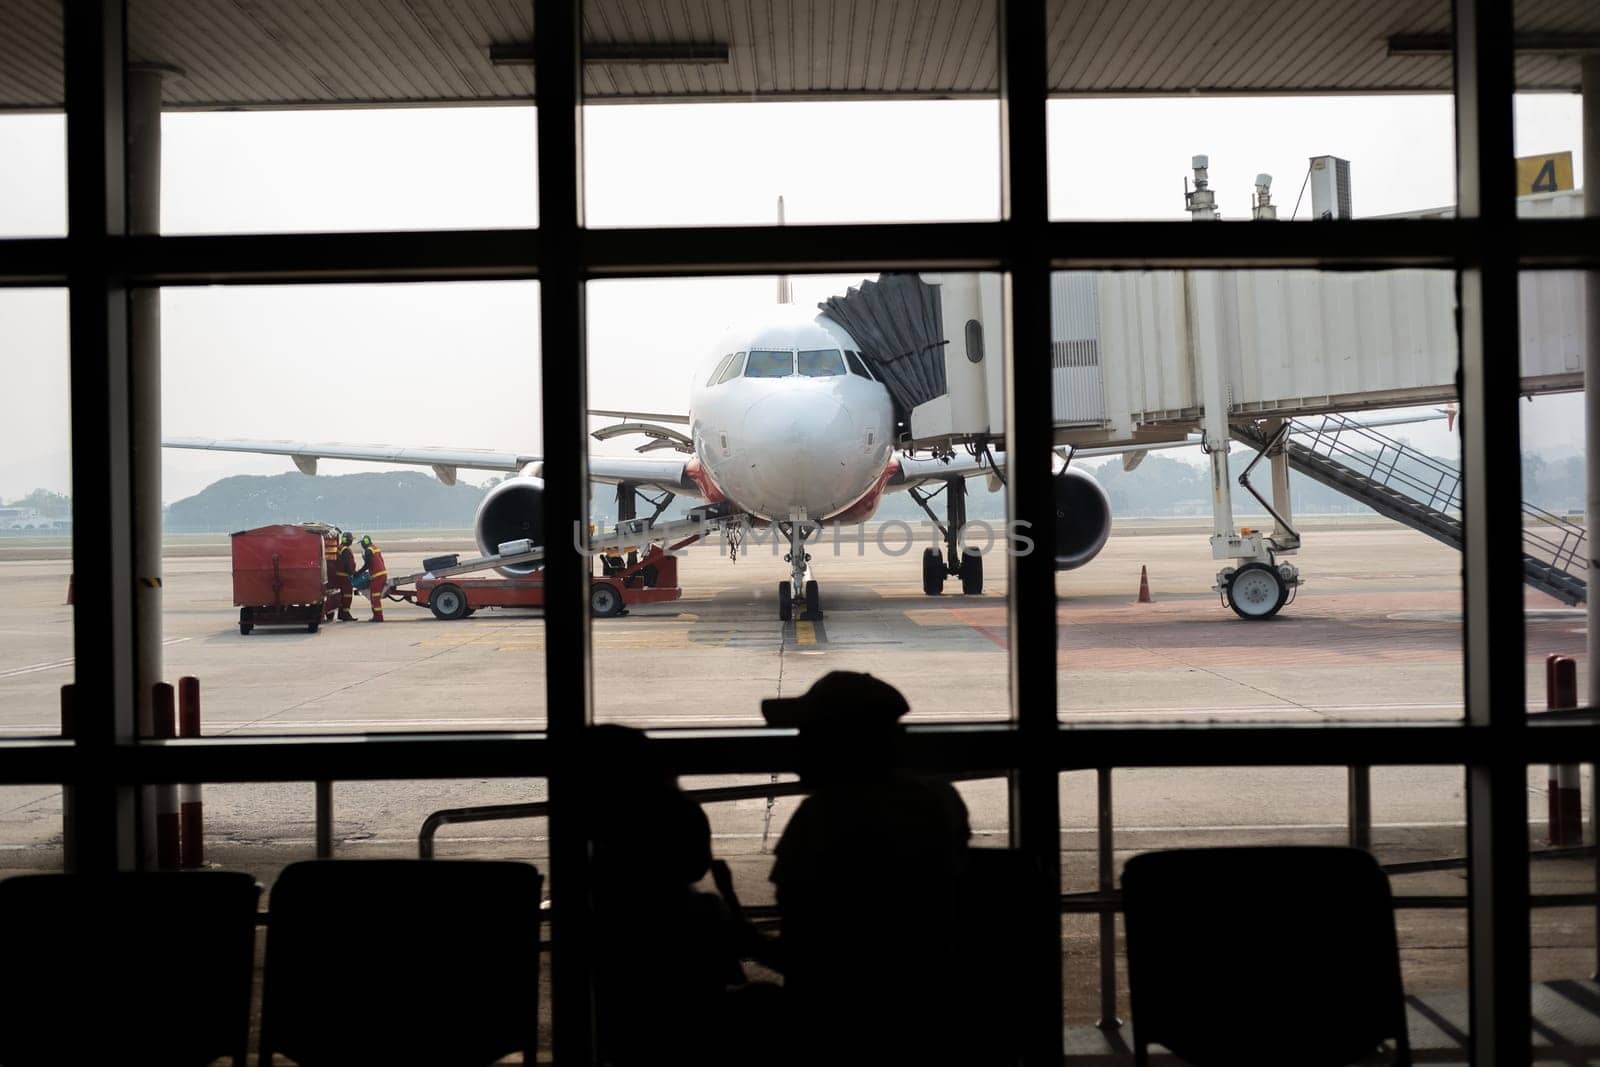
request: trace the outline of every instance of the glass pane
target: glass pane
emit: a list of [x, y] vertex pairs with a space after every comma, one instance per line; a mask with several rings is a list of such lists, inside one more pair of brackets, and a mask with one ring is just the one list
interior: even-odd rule
[[130, 0], [128, 10], [130, 122], [137, 123], [142, 103], [158, 91], [162, 114], [159, 138], [143, 140], [161, 154], [160, 230], [167, 233], [385, 230], [537, 226], [532, 55], [496, 59], [496, 48], [532, 42], [534, 4], [424, 8], [384, 3], [352, 12], [317, 6], [263, 10], [226, 4], [199, 9], [152, 0]]
[[63, 236], [66, 232], [65, 140], [62, 5], [58, 0], [26, 0], [5, 5], [5, 32], [0, 34], [0, 238], [14, 236]]
[[1059, 468], [1056, 478], [1061, 712], [1064, 719], [1282, 719], [1289, 720], [1455, 718], [1461, 714], [1459, 447], [1454, 426], [1458, 357], [1454, 278], [1448, 271], [1061, 272], [1054, 277], [1051, 374]]
[[[1108, 1055], [1129, 1037], [1126, 1022], [1138, 1023], [1138, 1004], [1129, 1004], [1122, 916], [1117, 915], [1105, 942], [1095, 894], [1119, 891], [1125, 866], [1136, 855], [1176, 849], [1347, 845], [1360, 840], [1353, 827], [1364, 826], [1366, 844], [1388, 879], [1394, 899], [1401, 979], [1411, 1015], [1414, 1047], [1461, 1049], [1468, 1031], [1463, 1019], [1457, 1028], [1429, 1028], [1428, 1018], [1455, 1017], [1468, 985], [1465, 897], [1465, 779], [1460, 767], [1374, 767], [1364, 790], [1345, 768], [1218, 768], [1200, 769], [1141, 769], [1110, 772], [1113, 836], [1101, 838], [1098, 771], [1062, 775], [1065, 997], [1068, 1053]], [[1246, 902], [1269, 889], [1220, 873], [1230, 897]], [[1366, 818], [1353, 824], [1356, 795], [1367, 797]], [[1236, 938], [1240, 952], [1259, 930], [1242, 929]], [[1109, 966], [1115, 976], [1109, 997], [1100, 977]], [[1266, 934], [1292, 939], [1303, 934], [1292, 928]], [[1277, 907], [1282, 898], [1261, 898], [1263, 908]], [[1108, 1012], [1118, 1021], [1104, 1027]]]
[[[867, 671], [902, 690], [914, 719], [1002, 719], [1008, 716], [1005, 495], [976, 448], [1003, 406], [1003, 354], [996, 340], [978, 363], [964, 353], [965, 323], [980, 317], [1000, 339], [998, 275], [879, 275], [792, 278], [793, 304], [771, 304], [771, 279], [721, 278], [593, 282], [589, 286], [589, 397], [594, 409], [623, 415], [593, 418], [590, 460], [597, 576], [619, 582], [623, 614], [594, 621], [596, 718], [638, 726], [761, 723], [763, 698], [796, 695], [833, 670]], [[935, 311], [915, 321], [928, 334], [922, 364], [908, 369], [890, 329], [907, 300]], [[744, 376], [707, 388], [703, 383], [728, 350], [750, 353]], [[885, 381], [843, 373], [844, 350], [861, 353]], [[795, 374], [797, 351], [835, 372], [819, 379]], [[627, 671], [606, 669], [611, 656], [626, 657]], [[652, 544], [678, 552], [652, 561]], [[963, 405], [952, 413], [951, 394], [959, 389]]]
[[[334, 782], [331, 793], [331, 856], [335, 859], [417, 859], [419, 833], [430, 814], [464, 808], [509, 806], [536, 811], [548, 795], [544, 780], [437, 780]], [[273, 886], [286, 865], [318, 858], [317, 787], [304, 783], [205, 784], [198, 792], [203, 839], [201, 857], [207, 867], [249, 872], [264, 888], [260, 909], [270, 911]], [[528, 862], [546, 875], [545, 900], [549, 901], [548, 821], [541, 813], [524, 818], [452, 823], [440, 826], [432, 838], [437, 858]], [[539, 1037], [541, 1057], [549, 1056], [551, 1036], [548, 945], [550, 930], [547, 920], [540, 935], [545, 949], [540, 958]], [[262, 987], [260, 973], [266, 930], [262, 927], [258, 940], [250, 1025], [252, 1049], [259, 1046]]]
[[[76, 593], [73, 575], [71, 436], [67, 292], [60, 289], [0, 289], [0, 362], [12, 386], [5, 418], [0, 421], [0, 739], [61, 735], [63, 728], [63, 701], [76, 675], [73, 629]], [[63, 791], [58, 785], [0, 787], [0, 871], [5, 874], [57, 870], [63, 866]], [[84, 590], [84, 604], [91, 610], [98, 599], [91, 590]]]
[[797, 365], [800, 375], [806, 377], [824, 377], [845, 374], [843, 358], [838, 350], [803, 350], [797, 353]]
[[744, 373], [744, 377], [757, 378], [771, 378], [786, 377], [794, 374], [794, 351], [751, 350]]
[[999, 124], [996, 8], [992, 0], [798, 8], [786, 15], [761, 5], [686, 7], [629, 6], [609, 0], [585, 3], [585, 210], [589, 226], [658, 226], [990, 219], [999, 217]]
[[[201, 678], [206, 732], [285, 733], [540, 727], [544, 721], [542, 586], [534, 550], [542, 544], [537, 283], [461, 283], [375, 286], [297, 286], [170, 289], [162, 293], [163, 370], [164, 480], [166, 548], [165, 627], [167, 673]], [[276, 591], [292, 555], [297, 596]], [[381, 572], [386, 587], [379, 597], [367, 583]], [[370, 536], [377, 553], [369, 563], [363, 542]], [[385, 627], [368, 626], [381, 606]]]

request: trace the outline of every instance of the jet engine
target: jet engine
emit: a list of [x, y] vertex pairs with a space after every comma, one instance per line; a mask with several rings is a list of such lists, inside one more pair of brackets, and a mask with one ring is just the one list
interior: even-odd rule
[[[474, 519], [475, 537], [480, 550], [485, 556], [496, 553], [501, 543], [529, 539], [537, 546], [544, 543], [544, 523], [542, 501], [545, 486], [541, 477], [525, 474], [506, 479], [491, 489], [480, 504]], [[539, 569], [539, 563], [500, 567], [501, 572], [511, 576], [526, 575]]]
[[1111, 507], [1104, 490], [1090, 474], [1069, 466], [1054, 475], [1055, 525], [1055, 566], [1058, 571], [1074, 569], [1090, 562], [1106, 544], [1111, 524]]

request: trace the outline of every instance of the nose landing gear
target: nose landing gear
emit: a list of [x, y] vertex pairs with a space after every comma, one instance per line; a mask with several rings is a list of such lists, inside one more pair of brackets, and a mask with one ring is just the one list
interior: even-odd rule
[[779, 529], [789, 540], [790, 550], [785, 557], [791, 568], [791, 578], [779, 583], [778, 612], [780, 621], [791, 622], [796, 604], [801, 606], [801, 620], [815, 620], [821, 617], [819, 588], [817, 582], [809, 578], [809, 564], [811, 557], [804, 549], [806, 539], [821, 528], [807, 522], [801, 514], [779, 524]]

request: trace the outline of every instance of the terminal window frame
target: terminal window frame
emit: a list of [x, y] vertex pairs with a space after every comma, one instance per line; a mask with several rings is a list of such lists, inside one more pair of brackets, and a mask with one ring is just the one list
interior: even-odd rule
[[[1057, 724], [1053, 588], [1015, 578], [1048, 574], [1035, 562], [1012, 560], [1012, 723], [917, 727], [909, 733], [906, 765], [945, 770], [1005, 769], [1012, 777], [1013, 842], [1049, 870], [1059, 861], [1059, 771], [1097, 766], [1452, 763], [1468, 766], [1476, 1057], [1482, 1062], [1516, 1062], [1529, 1054], [1526, 766], [1600, 754], [1600, 725], [1592, 716], [1530, 727], [1524, 716], [1520, 576], [1496, 574], [1494, 561], [1518, 552], [1519, 455], [1493, 446], [1516, 426], [1515, 361], [1488, 357], [1516, 349], [1516, 271], [1535, 268], [1600, 269], [1600, 227], [1593, 219], [1546, 224], [1515, 217], [1509, 178], [1514, 58], [1510, 5], [1502, 0], [1456, 0], [1459, 217], [1408, 223], [1362, 221], [1299, 229], [1230, 225], [1228, 243], [1185, 223], [1048, 223], [1044, 177], [1048, 14], [1030, 0], [996, 0], [1002, 101], [1005, 220], [993, 223], [584, 231], [579, 210], [579, 3], [563, 0], [538, 5], [540, 231], [130, 238], [121, 217], [125, 8], [119, 0], [64, 5], [70, 236], [0, 240], [0, 285], [69, 285], [72, 307], [73, 467], [101, 475], [95, 485], [77, 479], [74, 569], [109, 591], [102, 610], [75, 614], [79, 731], [74, 741], [0, 740], [0, 784], [71, 783], [72, 863], [84, 871], [129, 865], [137, 839], [138, 786], [173, 781], [261, 781], [550, 776], [551, 867], [577, 900], [585, 880], [585, 818], [576, 789], [582, 728], [592, 715], [587, 617], [574, 562], [551, 562], [550, 661], [578, 665], [576, 697], [566, 668], [545, 734], [242, 739], [139, 743], [129, 665], [132, 647], [161, 637], [141, 630], [132, 603], [112, 577], [126, 577], [133, 517], [160, 503], [138, 496], [124, 456], [129, 446], [126, 316], [130, 286], [312, 281], [364, 282], [473, 277], [536, 277], [548, 288], [540, 310], [547, 349], [576, 352], [577, 359], [542, 361], [546, 413], [576, 431], [584, 401], [583, 284], [593, 278], [966, 268], [1006, 270], [1012, 346], [1045, 351], [1051, 269], [1310, 266], [1328, 268], [1447, 267], [1460, 273], [1467, 552], [1464, 557], [1468, 721], [1458, 725], [1257, 727], [1195, 723], [1142, 728], [1067, 728]], [[1008, 496], [1014, 517], [1049, 517], [1050, 390], [1031, 387], [1042, 361], [1012, 366], [1008, 388]], [[781, 730], [705, 730], [651, 734], [665, 766], [685, 774], [790, 770], [794, 738]], [[558, 1063], [591, 1059], [583, 908], [556, 906], [554, 1033]], [[1037, 1034], [1028, 1062], [1060, 1062], [1060, 997], [1029, 1006]], [[550, 450], [546, 483], [573, 489], [552, 507], [575, 519], [585, 456]], [[1059, 938], [1028, 975], [1035, 987], [1060, 986]], [[1032, 915], [1036, 932], [1060, 931], [1060, 913]]]

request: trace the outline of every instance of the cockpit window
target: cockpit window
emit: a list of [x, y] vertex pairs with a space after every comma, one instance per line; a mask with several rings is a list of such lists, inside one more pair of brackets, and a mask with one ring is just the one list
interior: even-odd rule
[[852, 373], [862, 377], [871, 380], [871, 376], [868, 372], [861, 358], [855, 351], [849, 350], [845, 350], [844, 354]]
[[743, 367], [745, 352], [737, 352], [732, 355], [726, 365], [722, 369], [722, 373], [716, 378], [716, 383], [720, 384], [739, 376]]
[[810, 377], [838, 376], [846, 373], [843, 359], [839, 350], [830, 349], [826, 350], [803, 350], [798, 352], [798, 370], [800, 375]]
[[729, 365], [734, 359], [735, 353], [731, 353], [721, 358], [718, 363], [707, 380], [706, 385], [708, 387], [721, 381], [724, 380], [723, 375]]
[[786, 377], [794, 374], [794, 353], [786, 350], [765, 350], [755, 349], [750, 351], [744, 374], [746, 377], [761, 378], [771, 378]]

